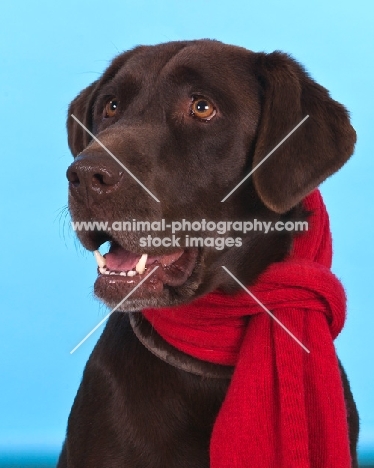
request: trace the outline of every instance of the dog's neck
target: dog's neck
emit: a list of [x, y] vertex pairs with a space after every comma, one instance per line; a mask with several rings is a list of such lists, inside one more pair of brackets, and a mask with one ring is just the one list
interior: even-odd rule
[[139, 340], [150, 352], [163, 361], [176, 368], [189, 373], [208, 378], [231, 379], [234, 368], [231, 366], [219, 365], [199, 360], [180, 351], [169, 344], [159, 335], [148, 321], [143, 317], [141, 313], [138, 312], [134, 313], [129, 313], [129, 320], [134, 333]]

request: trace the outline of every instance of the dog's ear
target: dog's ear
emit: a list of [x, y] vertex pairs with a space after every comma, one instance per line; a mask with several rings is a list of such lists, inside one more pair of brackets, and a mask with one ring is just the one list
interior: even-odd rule
[[68, 139], [68, 145], [73, 155], [76, 156], [87, 146], [91, 138], [89, 134], [73, 119], [72, 114], [84, 125], [91, 130], [91, 113], [89, 109], [91, 105], [91, 98], [94, 91], [97, 87], [99, 79], [97, 80], [82, 91], [79, 94], [69, 105], [67, 121]]
[[75, 156], [84, 150], [91, 140], [91, 136], [72, 118], [72, 114], [87, 128], [92, 132], [93, 105], [100, 89], [103, 85], [113, 78], [126, 61], [136, 53], [140, 51], [144, 47], [140, 46], [121, 54], [114, 59], [101, 77], [86, 88], [70, 103], [68, 111], [67, 123], [68, 137], [68, 142], [71, 153]]
[[327, 90], [312, 80], [301, 66], [286, 54], [279, 52], [269, 54], [261, 53], [255, 55], [255, 73], [262, 90], [262, 107], [253, 160], [253, 169], [287, 136], [304, 117], [309, 116], [299, 128], [255, 170], [252, 177], [256, 189], [264, 204], [275, 212], [282, 213], [292, 208], [324, 180], [339, 169], [348, 159], [353, 152], [356, 139], [356, 134], [350, 123], [348, 114], [345, 108], [330, 97]]

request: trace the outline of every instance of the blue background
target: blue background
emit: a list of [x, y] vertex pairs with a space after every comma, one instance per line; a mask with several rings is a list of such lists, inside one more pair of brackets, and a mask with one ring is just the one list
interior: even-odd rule
[[63, 440], [67, 417], [86, 361], [101, 329], [72, 356], [68, 353], [108, 311], [93, 297], [92, 288], [97, 269], [91, 255], [83, 250], [75, 239], [63, 210], [67, 202], [67, 186], [65, 172], [72, 159], [66, 141], [65, 120], [68, 103], [79, 91], [97, 78], [115, 54], [139, 44], [151, 44], [181, 39], [213, 38], [257, 51], [284, 50], [304, 64], [314, 78], [330, 90], [333, 97], [349, 108], [358, 139], [355, 154], [342, 170], [321, 186], [330, 213], [335, 247], [334, 270], [346, 287], [348, 298], [348, 319], [345, 329], [337, 341], [338, 352], [349, 376], [361, 418], [361, 457], [363, 461], [374, 457], [374, 383], [373, 360], [374, 299], [373, 270], [374, 260], [373, 233], [373, 88], [374, 3], [370, 1], [276, 1], [256, 2], [232, 0], [120, 1], [66, 1], [3, 2], [0, 8], [0, 128], [1, 133], [0, 234], [2, 263], [0, 283], [0, 357], [0, 456], [5, 466], [26, 466], [26, 461], [10, 462], [23, 454], [34, 459], [37, 467], [55, 457]]

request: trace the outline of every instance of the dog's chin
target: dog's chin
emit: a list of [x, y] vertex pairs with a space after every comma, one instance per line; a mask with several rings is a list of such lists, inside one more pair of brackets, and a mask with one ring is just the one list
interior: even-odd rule
[[106, 265], [98, 268], [98, 277], [95, 282], [94, 289], [94, 294], [109, 307], [118, 311], [125, 312], [137, 311], [146, 308], [157, 308], [181, 304], [192, 300], [200, 284], [201, 272], [201, 263], [202, 252], [197, 249], [187, 249], [175, 251], [171, 254], [148, 256], [142, 268], [132, 266], [134, 262], [139, 262], [139, 258], [131, 259], [132, 254], [117, 244], [105, 255]]
[[115, 311], [127, 313], [130, 312], [138, 312], [145, 309], [154, 308], [158, 308], [175, 306], [180, 305], [193, 299], [193, 293], [190, 298], [183, 296], [184, 297], [179, 296], [169, 295], [166, 291], [163, 295], [146, 298], [130, 298], [122, 302], [120, 305], [111, 299], [112, 300], [104, 300], [104, 298], [99, 298], [111, 310], [115, 309]]

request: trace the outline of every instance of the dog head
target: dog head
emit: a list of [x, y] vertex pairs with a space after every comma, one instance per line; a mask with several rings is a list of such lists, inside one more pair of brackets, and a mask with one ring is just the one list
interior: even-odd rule
[[[95, 284], [95, 294], [113, 307], [141, 282], [154, 266], [159, 266], [122, 305], [120, 310], [137, 310], [145, 307], [170, 305], [188, 301], [216, 288], [233, 291], [235, 287], [220, 266], [225, 265], [243, 282], [249, 285], [268, 264], [283, 259], [292, 244], [292, 234], [285, 232], [249, 232], [228, 242], [231, 233], [213, 233], [206, 229], [197, 235], [204, 240], [196, 247], [186, 246], [186, 236], [191, 236], [187, 223], [175, 233], [180, 245], [154, 245], [148, 238], [160, 237], [172, 239], [171, 224], [177, 221], [231, 222], [258, 219], [272, 221], [296, 219], [301, 200], [324, 180], [339, 169], [353, 153], [355, 135], [345, 108], [331, 98], [326, 90], [311, 79], [300, 65], [283, 52], [259, 53], [209, 40], [199, 40], [138, 47], [115, 58], [102, 76], [79, 94], [70, 105], [68, 120], [68, 142], [75, 159], [68, 170], [70, 211], [74, 221], [108, 223], [99, 229], [77, 231], [80, 241], [88, 250], [95, 250], [106, 241], [111, 241], [105, 274], [101, 272]], [[139, 232], [132, 221], [148, 222], [149, 232]], [[157, 230], [163, 219], [165, 231]], [[121, 229], [121, 221], [127, 221], [126, 229]], [[252, 171], [252, 175], [231, 192]], [[213, 246], [205, 241], [208, 237], [213, 239]], [[222, 238], [217, 249], [217, 237]], [[113, 229], [113, 221], [119, 229]]]

